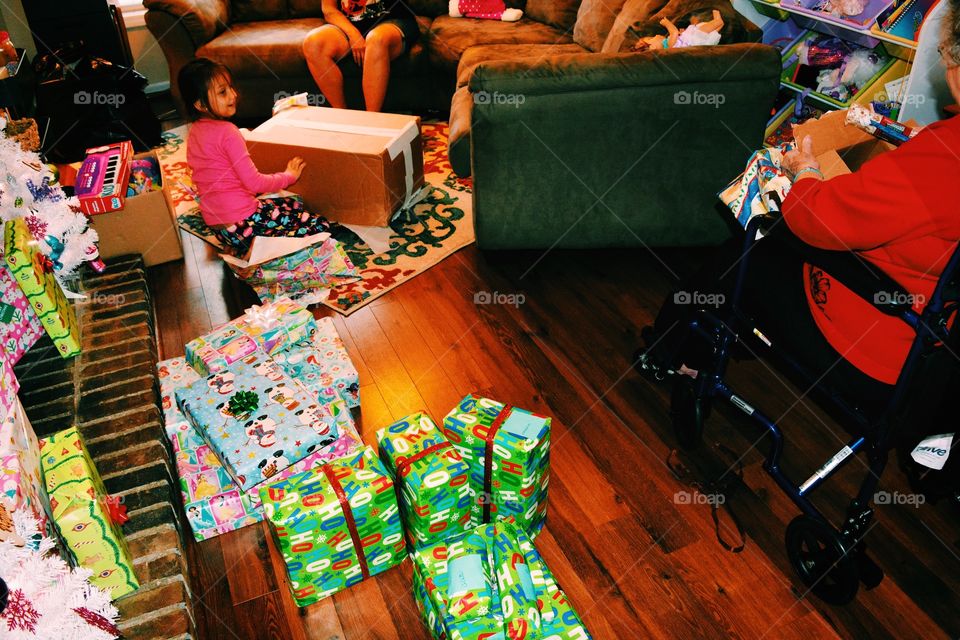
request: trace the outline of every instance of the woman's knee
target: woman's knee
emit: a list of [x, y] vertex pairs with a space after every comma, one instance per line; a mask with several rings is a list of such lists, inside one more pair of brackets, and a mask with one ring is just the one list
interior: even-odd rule
[[342, 56], [347, 46], [341, 31], [330, 25], [325, 25], [315, 29], [308, 33], [304, 40], [302, 47], [303, 54], [307, 60], [315, 60], [325, 58], [335, 60]]
[[402, 49], [402, 37], [399, 31], [391, 25], [383, 25], [370, 31], [365, 38], [366, 42], [366, 55], [385, 56], [392, 58], [396, 57]]

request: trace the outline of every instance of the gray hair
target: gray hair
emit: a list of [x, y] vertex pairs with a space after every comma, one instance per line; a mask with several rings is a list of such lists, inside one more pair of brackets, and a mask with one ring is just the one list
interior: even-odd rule
[[958, 65], [960, 65], [960, 0], [947, 0], [948, 4], [947, 12], [944, 18], [941, 45], [940, 49], [946, 62]]

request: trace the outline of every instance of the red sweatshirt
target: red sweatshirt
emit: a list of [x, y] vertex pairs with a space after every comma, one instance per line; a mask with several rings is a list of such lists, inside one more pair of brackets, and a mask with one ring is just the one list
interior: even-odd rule
[[[805, 177], [796, 182], [782, 206], [788, 227], [806, 243], [824, 249], [857, 251], [862, 257], [885, 272], [915, 297], [914, 309], [921, 312], [960, 237], [960, 199], [956, 193], [960, 178], [960, 117], [930, 125], [909, 142], [864, 164], [858, 171], [823, 182]], [[853, 365], [880, 382], [895, 384], [915, 334], [902, 320], [882, 314], [822, 270], [805, 266], [806, 291], [811, 313], [828, 342]]]

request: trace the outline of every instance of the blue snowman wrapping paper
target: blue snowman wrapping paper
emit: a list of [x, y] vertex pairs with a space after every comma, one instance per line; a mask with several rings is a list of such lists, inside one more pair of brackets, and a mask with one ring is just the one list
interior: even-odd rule
[[232, 364], [225, 370], [206, 376], [175, 392], [177, 404], [190, 423], [200, 433], [242, 491], [250, 489], [316, 451], [334, 442], [339, 436], [337, 420], [328, 405], [319, 403], [313, 394], [289, 377], [273, 359], [263, 354], [252, 354]]
[[331, 318], [327, 317], [315, 321], [315, 326], [309, 329], [305, 337], [272, 356], [288, 374], [316, 394], [319, 401], [324, 403], [342, 399], [350, 408], [359, 407], [359, 375]]

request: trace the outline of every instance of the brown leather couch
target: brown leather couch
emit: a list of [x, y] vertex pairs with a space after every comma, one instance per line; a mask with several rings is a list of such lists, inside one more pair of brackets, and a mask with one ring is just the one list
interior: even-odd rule
[[[181, 66], [197, 55], [211, 58], [230, 66], [242, 98], [237, 108], [239, 118], [260, 118], [268, 116], [275, 96], [305, 91], [318, 96], [318, 90], [310, 75], [300, 47], [308, 31], [324, 23], [320, 0], [144, 0], [147, 26], [158, 41], [169, 64], [172, 94], [180, 101], [175, 80]], [[580, 0], [530, 0], [507, 3], [513, 6], [528, 5], [523, 20], [513, 23], [448, 17], [446, 0], [406, 0], [418, 19], [422, 37], [408, 54], [394, 63], [385, 109], [403, 111], [448, 111], [454, 89], [457, 67], [464, 52], [474, 45], [507, 44], [572, 45], [572, 32]], [[341, 63], [350, 106], [361, 108], [360, 71], [349, 57]]]

